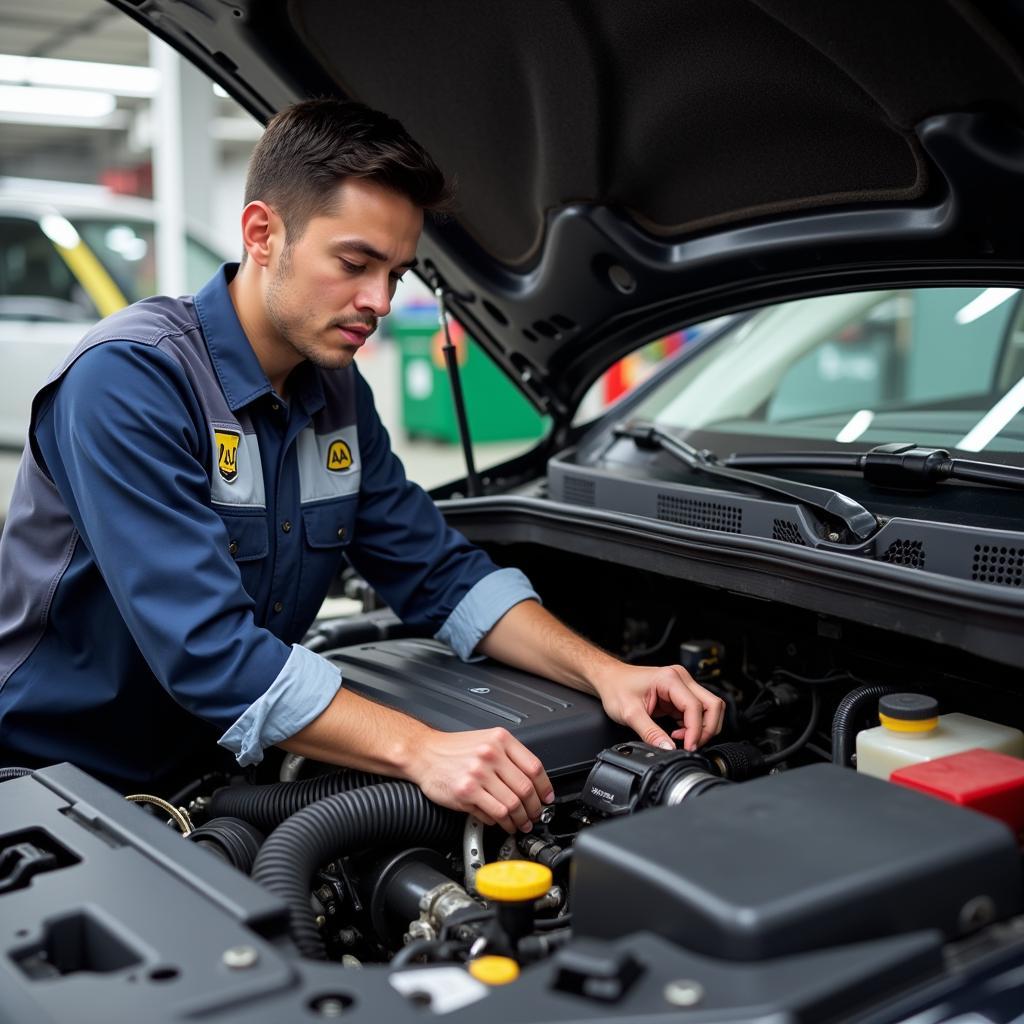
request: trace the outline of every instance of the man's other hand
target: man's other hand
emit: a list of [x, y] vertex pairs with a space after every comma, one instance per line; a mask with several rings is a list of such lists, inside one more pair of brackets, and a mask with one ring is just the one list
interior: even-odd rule
[[[618, 723], [629, 726], [647, 743], [668, 749], [674, 747], [673, 739], [680, 740], [686, 750], [694, 750], [715, 736], [722, 728], [725, 706], [722, 700], [694, 681], [687, 671], [679, 665], [657, 667], [633, 666], [619, 662], [603, 667], [600, 678], [592, 681], [608, 716]], [[673, 717], [679, 724], [671, 733], [671, 738], [652, 720], [658, 717]]]
[[554, 800], [553, 788], [539, 759], [503, 727], [485, 730], [450, 733], [429, 730], [421, 740], [406, 775], [419, 786], [428, 798], [446, 807], [472, 814], [486, 824], [497, 824], [508, 832], [529, 831], [545, 804]]

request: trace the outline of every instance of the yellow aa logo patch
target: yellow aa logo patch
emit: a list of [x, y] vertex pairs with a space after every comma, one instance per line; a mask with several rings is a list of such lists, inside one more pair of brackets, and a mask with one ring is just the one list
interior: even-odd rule
[[218, 467], [222, 477], [228, 483], [233, 483], [237, 476], [237, 460], [240, 437], [239, 433], [224, 431], [215, 431], [215, 441], [218, 447]]
[[326, 465], [328, 470], [335, 472], [345, 471], [350, 468], [353, 462], [351, 451], [349, 446], [344, 440], [336, 440], [329, 446]]

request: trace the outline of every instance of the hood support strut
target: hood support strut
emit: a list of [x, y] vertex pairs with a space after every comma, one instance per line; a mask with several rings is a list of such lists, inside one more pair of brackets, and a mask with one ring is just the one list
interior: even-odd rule
[[446, 301], [446, 291], [445, 286], [439, 275], [435, 273], [430, 280], [437, 303], [439, 324], [444, 333], [445, 342], [443, 349], [466, 467], [467, 497], [475, 497], [481, 494], [480, 479], [475, 467], [471, 436], [461, 383], [457, 351], [451, 339]]

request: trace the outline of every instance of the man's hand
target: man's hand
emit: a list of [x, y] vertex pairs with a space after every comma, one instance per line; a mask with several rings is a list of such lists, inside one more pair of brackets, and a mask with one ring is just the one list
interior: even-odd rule
[[[674, 748], [673, 739], [682, 741], [686, 750], [694, 750], [718, 734], [722, 727], [725, 708], [724, 702], [694, 681], [687, 671], [678, 665], [659, 667], [632, 666], [619, 662], [604, 667], [594, 684], [606, 712], [614, 721], [630, 727], [647, 743], [667, 749]], [[671, 732], [671, 739], [652, 719], [666, 716], [676, 719], [679, 727]]]
[[341, 764], [412, 781], [432, 800], [451, 809], [471, 813], [487, 824], [498, 824], [508, 832], [529, 831], [545, 804], [554, 801], [553, 788], [539, 759], [503, 728], [455, 733], [440, 732], [399, 712], [374, 703], [342, 687], [322, 714], [292, 737], [278, 744], [288, 751], [329, 763]]
[[539, 759], [502, 727], [488, 730], [448, 733], [431, 730], [424, 736], [407, 771], [407, 777], [416, 783], [430, 799], [446, 807], [470, 813], [487, 824], [497, 824], [507, 832], [530, 831], [544, 804], [554, 800], [553, 788]]
[[570, 630], [534, 601], [525, 601], [512, 607], [482, 640], [478, 650], [494, 658], [584, 691], [597, 694], [610, 718], [634, 729], [641, 738], [653, 745], [673, 746], [670, 738], [651, 718], [665, 715], [674, 717], [680, 725], [670, 736], [682, 740], [686, 749], [693, 750], [721, 731], [725, 708], [724, 702], [694, 681], [682, 666], [649, 667], [629, 665], [612, 657]]

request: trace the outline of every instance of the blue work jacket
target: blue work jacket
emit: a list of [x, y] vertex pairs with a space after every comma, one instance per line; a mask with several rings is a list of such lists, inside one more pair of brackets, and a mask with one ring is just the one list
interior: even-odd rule
[[216, 742], [244, 765], [260, 761], [265, 747], [291, 736], [318, 716], [342, 684], [337, 666], [299, 645], [346, 557], [404, 620], [448, 642], [464, 659], [510, 606], [537, 596], [518, 569], [498, 569], [485, 553], [447, 526], [428, 494], [408, 480], [375, 410], [370, 389], [355, 366], [329, 372], [304, 362], [290, 376], [288, 402], [274, 392], [238, 322], [227, 288], [237, 266], [225, 265], [195, 297], [146, 299], [104, 320], [86, 336], [35, 399], [30, 433], [0, 544], [0, 764], [32, 766], [68, 760], [120, 787], [141, 787], [188, 775]]

